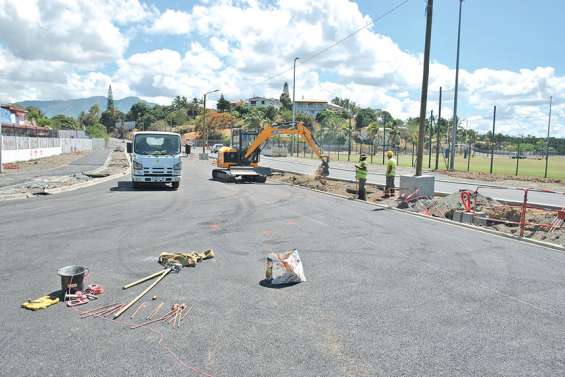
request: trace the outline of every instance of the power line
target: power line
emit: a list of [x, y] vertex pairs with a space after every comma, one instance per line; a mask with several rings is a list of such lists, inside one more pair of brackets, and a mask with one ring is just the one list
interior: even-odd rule
[[[342, 38], [319, 51], [301, 61], [300, 66], [314, 59], [347, 40], [376, 23], [397, 10], [409, 2], [411, 0], [404, 0], [404, 1], [391, 8], [377, 17], [376, 19], [371, 21]], [[293, 70], [293, 67], [291, 67], [286, 70], [280, 72], [256, 83], [254, 86], [258, 86], [262, 84], [270, 81]]]

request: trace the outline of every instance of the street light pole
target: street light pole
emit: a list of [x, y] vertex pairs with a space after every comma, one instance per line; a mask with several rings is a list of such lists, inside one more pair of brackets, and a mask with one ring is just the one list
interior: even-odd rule
[[552, 96], [550, 96], [549, 112], [548, 125], [547, 133], [546, 146], [546, 152], [545, 171], [544, 178], [547, 178], [548, 172], [548, 168], [549, 148], [549, 143], [550, 131], [551, 123], [552, 103]]
[[220, 91], [217, 88], [216, 90], [210, 91], [204, 94], [203, 103], [203, 128], [202, 126], [203, 134], [203, 138], [202, 153], [205, 153], [205, 146], [207, 141], [207, 137], [206, 116], [206, 103], [207, 95], [213, 93]]
[[429, 66], [431, 42], [432, 23], [433, 5], [433, 0], [427, 0], [426, 14], [427, 18], [426, 25], [425, 43], [423, 67], [423, 73], [421, 97], [421, 102], [419, 124], [418, 142], [417, 149], [416, 176], [422, 176], [424, 146], [426, 113], [428, 84], [429, 76]]
[[3, 172], [2, 161], [2, 150], [3, 144], [2, 146], [3, 141], [2, 130], [1, 121], [0, 124], [0, 174], [4, 173]]
[[[292, 100], [293, 104], [292, 113], [292, 126], [295, 127], [296, 123], [296, 118], [295, 99], [296, 79], [296, 63], [300, 58], [295, 56], [293, 66], [293, 96]], [[292, 136], [291, 155], [293, 154], [294, 140], [294, 133]]]
[[458, 92], [459, 72], [460, 50], [460, 42], [461, 24], [462, 4], [463, 0], [460, 0], [459, 9], [458, 34], [457, 46], [456, 69], [455, 87], [454, 96], [454, 106], [452, 127], [451, 144], [451, 150], [449, 162], [449, 170], [454, 170], [455, 168], [454, 164], [455, 160], [456, 143], [457, 121], [457, 114]]
[[349, 116], [348, 143], [348, 161], [350, 161], [351, 154], [351, 150], [352, 144], [351, 145], [352, 127], [352, 116], [351, 105], [348, 106], [350, 106], [349, 111]]

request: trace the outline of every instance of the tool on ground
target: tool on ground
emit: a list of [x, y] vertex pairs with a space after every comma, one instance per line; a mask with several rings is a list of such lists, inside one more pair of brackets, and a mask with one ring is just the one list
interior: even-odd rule
[[154, 311], [149, 314], [146, 318], [146, 320], [151, 320], [160, 310], [164, 304], [165, 303], [160, 303]]
[[79, 314], [82, 318], [86, 318], [95, 314], [111, 308], [120, 305], [119, 303], [114, 303], [112, 304], [106, 305], [96, 308], [80, 312]]
[[54, 296], [50, 295], [46, 295], [35, 299], [29, 299], [25, 302], [21, 304], [21, 307], [30, 310], [35, 311], [47, 308], [60, 302], [59, 297]]
[[143, 278], [126, 285], [121, 288], [124, 290], [140, 284], [147, 281], [157, 277], [161, 276], [163, 272], [163, 270], [162, 270], [147, 276]]
[[[139, 328], [151, 324], [159, 322], [165, 322], [170, 323], [179, 315], [179, 321], [182, 314], [183, 310], [185, 310], [186, 306], [185, 304], [173, 304], [169, 312], [159, 318], [140, 323], [130, 325], [130, 328], [133, 329]], [[178, 327], [178, 324], [174, 324]]]
[[89, 294], [84, 293], [80, 291], [77, 291], [73, 294], [66, 294], [65, 296], [65, 300], [67, 307], [72, 307], [89, 303], [92, 300], [96, 300], [97, 298], [95, 295]]
[[264, 183], [268, 175], [271, 175], [271, 168], [259, 167], [259, 162], [261, 150], [264, 143], [274, 136], [287, 135], [293, 135], [302, 136], [311, 149], [321, 160], [321, 164], [316, 172], [316, 177], [324, 177], [329, 175], [329, 156], [323, 155], [319, 146], [315, 140], [310, 130], [304, 126], [303, 122], [298, 122], [295, 126], [288, 124], [274, 124], [263, 127], [260, 131], [239, 129], [240, 128], [232, 129], [231, 142], [231, 147], [222, 147], [218, 152], [216, 162], [217, 168], [212, 170], [212, 175], [213, 179], [229, 183], [240, 180], [242, 181]]
[[85, 293], [93, 295], [99, 295], [104, 293], [104, 289], [101, 285], [97, 284], [89, 284], [85, 290]]
[[116, 319], [119, 317], [133, 305], [138, 301], [153, 288], [173, 270], [170, 268], [166, 268], [166, 269], [162, 271], [160, 276], [149, 286], [131, 301], [113, 315], [113, 318]]
[[132, 314], [130, 317], [130, 319], [134, 319], [135, 315], [143, 308], [148, 304], [145, 302], [143, 303], [141, 303], [138, 307]]
[[197, 263], [201, 262], [203, 260], [210, 259], [215, 257], [215, 252], [211, 249], [209, 249], [201, 252], [195, 251], [187, 253], [177, 252], [164, 252], [160, 253], [159, 259], [159, 263], [165, 266], [169, 265], [172, 263], [177, 263], [184, 267], [195, 267]]

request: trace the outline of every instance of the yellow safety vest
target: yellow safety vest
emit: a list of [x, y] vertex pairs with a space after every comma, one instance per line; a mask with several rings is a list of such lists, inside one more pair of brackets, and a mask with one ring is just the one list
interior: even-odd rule
[[359, 179], [367, 179], [367, 166], [365, 161], [360, 161], [359, 163], [355, 165], [356, 169], [356, 178]]

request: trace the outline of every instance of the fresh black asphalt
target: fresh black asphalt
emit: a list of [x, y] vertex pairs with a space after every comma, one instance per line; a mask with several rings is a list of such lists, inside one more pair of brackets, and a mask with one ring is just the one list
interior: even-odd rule
[[[565, 367], [565, 255], [555, 251], [458, 227], [280, 184], [224, 184], [209, 180], [211, 167], [208, 161], [185, 160], [184, 177], [180, 191], [147, 189], [134, 192], [129, 183], [113, 181], [64, 194], [0, 203], [1, 310], [0, 315], [0, 376], [197, 376], [191, 366], [214, 376], [560, 376]], [[122, 291], [120, 286], [161, 269], [156, 260], [160, 252], [213, 248], [218, 257], [168, 277], [154, 290], [158, 302], [190, 304], [194, 307], [180, 328], [174, 330], [158, 324], [153, 327], [157, 332], [142, 329], [132, 330], [107, 320], [80, 319], [76, 312], [61, 305], [37, 312], [25, 311], [18, 305], [27, 298], [36, 297], [59, 288], [58, 267], [79, 263], [90, 268], [90, 282], [102, 284], [107, 291], [98, 302], [85, 305], [84, 309], [113, 302], [128, 302], [142, 287]], [[264, 272], [264, 257], [270, 252], [297, 248], [302, 258], [308, 282], [276, 290], [260, 285]], [[157, 343], [165, 345], [182, 363]]]

